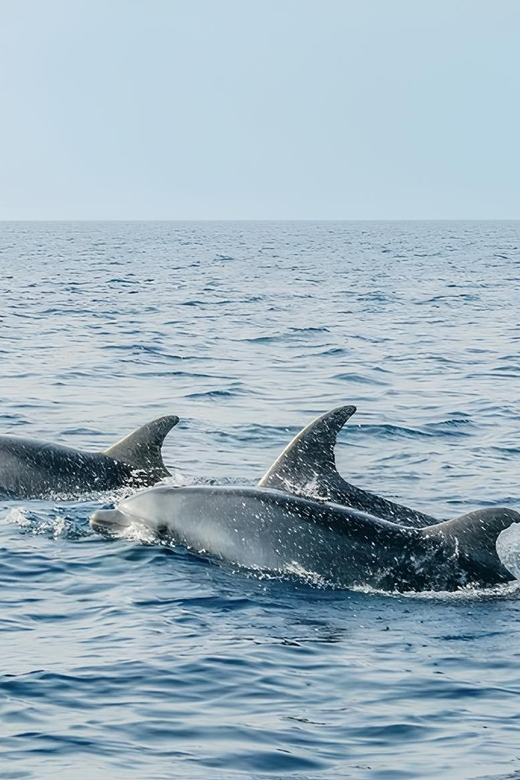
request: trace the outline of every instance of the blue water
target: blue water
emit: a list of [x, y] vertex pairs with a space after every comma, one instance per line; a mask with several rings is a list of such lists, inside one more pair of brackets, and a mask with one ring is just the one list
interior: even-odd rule
[[[163, 452], [178, 484], [203, 481], [255, 483], [292, 436], [316, 415], [343, 402], [359, 406], [338, 444], [338, 466], [349, 481], [440, 517], [451, 517], [481, 506], [500, 504], [519, 509], [520, 222], [330, 223], [4, 223], [0, 224], [0, 431], [45, 438], [80, 448], [102, 449], [155, 416], [174, 413], [183, 420], [168, 436]], [[515, 583], [486, 591], [402, 595], [321, 588], [302, 579], [271, 579], [213, 563], [186, 551], [103, 539], [89, 531], [87, 515], [117, 496], [87, 496], [84, 502], [4, 501], [0, 503], [0, 778], [144, 778], [263, 778], [404, 780], [408, 778], [520, 778], [520, 590]]]

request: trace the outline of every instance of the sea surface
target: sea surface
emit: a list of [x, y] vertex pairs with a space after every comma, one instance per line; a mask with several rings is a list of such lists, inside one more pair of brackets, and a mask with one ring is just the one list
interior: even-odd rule
[[[339, 404], [354, 403], [359, 409], [340, 436], [336, 461], [350, 482], [440, 517], [452, 517], [479, 507], [499, 505], [520, 509], [520, 222], [149, 222], [7, 223], [0, 223], [0, 431], [98, 451], [156, 416], [178, 414], [182, 422], [168, 435], [163, 452], [176, 484], [207, 482], [255, 484], [293, 435], [315, 416]], [[406, 594], [327, 588], [301, 577], [277, 578], [220, 565], [186, 550], [101, 538], [89, 530], [88, 515], [118, 498], [104, 493], [80, 501], [0, 500], [0, 775], [1, 779], [130, 780], [261, 778], [304, 780], [520, 779], [520, 587], [515, 583], [486, 590]]]

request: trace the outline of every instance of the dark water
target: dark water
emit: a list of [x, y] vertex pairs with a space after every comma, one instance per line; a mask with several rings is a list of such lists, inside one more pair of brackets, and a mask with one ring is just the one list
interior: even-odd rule
[[[0, 225], [0, 429], [99, 450], [155, 416], [177, 413], [183, 421], [169, 436], [163, 452], [179, 483], [208, 479], [255, 483], [292, 436], [315, 415], [341, 403], [355, 403], [360, 411], [347, 425], [338, 448], [338, 465], [350, 481], [436, 515], [450, 517], [480, 506], [499, 504], [519, 509], [520, 223], [4, 223]], [[516, 584], [487, 591], [407, 595], [323, 589], [302, 580], [268, 579], [222, 567], [184, 551], [102, 539], [88, 531], [87, 515], [114, 497], [104, 495], [80, 502], [4, 501], [0, 504], [0, 778], [232, 778], [479, 778], [520, 778], [520, 592]]]

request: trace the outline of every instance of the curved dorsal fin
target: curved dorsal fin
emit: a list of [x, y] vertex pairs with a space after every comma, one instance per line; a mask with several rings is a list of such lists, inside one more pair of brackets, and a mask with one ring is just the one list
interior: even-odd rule
[[170, 476], [162, 460], [161, 447], [166, 436], [169, 432], [180, 420], [177, 416], [172, 415], [159, 418], [146, 424], [117, 442], [103, 452], [103, 454], [137, 469], [141, 469], [147, 472], [153, 472], [156, 477]]
[[334, 451], [338, 433], [346, 422], [356, 412], [356, 407], [351, 405], [336, 408], [316, 418], [293, 438], [260, 481], [258, 486], [292, 490], [311, 484], [319, 492], [320, 485], [329, 481], [331, 475], [340, 477], [336, 468]]
[[262, 487], [268, 487], [298, 494], [313, 499], [319, 498], [353, 508], [392, 522], [414, 527], [423, 527], [435, 524], [440, 520], [419, 511], [414, 510], [352, 485], [342, 478], [336, 467], [334, 450], [338, 433], [346, 422], [356, 412], [356, 406], [349, 405], [338, 407], [322, 415], [314, 420], [295, 437], [283, 451], [258, 484]]

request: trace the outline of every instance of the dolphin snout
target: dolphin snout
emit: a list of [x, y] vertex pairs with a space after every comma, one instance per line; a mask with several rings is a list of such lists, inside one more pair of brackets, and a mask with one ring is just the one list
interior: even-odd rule
[[117, 509], [110, 510], [98, 510], [93, 513], [89, 519], [90, 526], [96, 532], [104, 534], [115, 534], [126, 528], [130, 525], [130, 520], [124, 513]]

